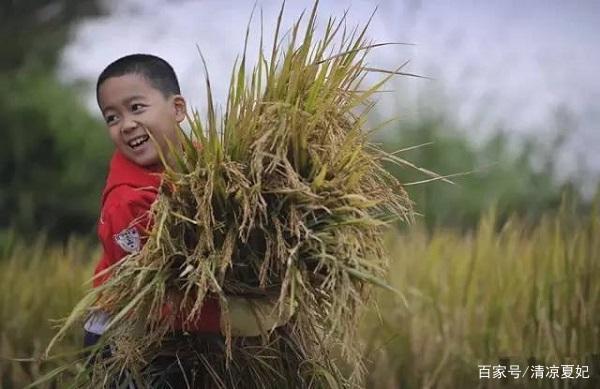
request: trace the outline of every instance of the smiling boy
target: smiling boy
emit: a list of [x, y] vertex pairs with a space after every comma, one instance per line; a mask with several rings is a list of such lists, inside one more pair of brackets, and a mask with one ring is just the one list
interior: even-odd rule
[[[167, 150], [167, 140], [177, 145], [177, 124], [182, 122], [186, 116], [186, 103], [180, 92], [178, 83], [169, 65], [158, 58], [151, 58], [141, 55], [133, 55], [124, 58], [110, 65], [99, 77], [97, 88], [97, 100], [108, 127], [110, 137], [119, 152], [130, 161], [139, 166], [148, 169], [160, 169], [160, 160], [157, 148], [148, 135], [148, 131], [152, 133], [162, 150]], [[141, 65], [129, 67], [125, 66], [135, 61]], [[121, 69], [124, 74], [120, 75], [119, 63], [123, 64]]]
[[[149, 211], [158, 194], [163, 168], [159, 154], [159, 150], [167, 156], [168, 144], [178, 145], [178, 126], [186, 118], [186, 103], [181, 93], [175, 73], [170, 65], [160, 57], [144, 54], [134, 54], [123, 57], [108, 65], [99, 76], [96, 87], [97, 101], [115, 149], [110, 165], [107, 181], [102, 194], [100, 218], [98, 224], [98, 235], [102, 245], [102, 257], [95, 269], [94, 287], [98, 287], [111, 277], [110, 268], [127, 255], [139, 251], [145, 242], [152, 223]], [[283, 324], [276, 315], [266, 313], [270, 304], [264, 301], [257, 317], [251, 306], [256, 308], [256, 302], [249, 303], [243, 298], [228, 298], [232, 334], [240, 336], [258, 336], [263, 329]], [[175, 315], [173, 329], [196, 333], [222, 334], [222, 323], [218, 299], [207, 298], [200, 313], [194, 322], [183, 324], [183, 314]], [[109, 318], [108, 313], [97, 312], [85, 324], [84, 346], [94, 345], [104, 332]], [[151, 140], [149, 133], [155, 139], [156, 143]]]

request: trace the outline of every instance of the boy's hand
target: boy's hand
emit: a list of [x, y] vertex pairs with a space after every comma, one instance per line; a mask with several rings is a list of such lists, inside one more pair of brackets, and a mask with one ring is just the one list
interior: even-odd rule
[[[249, 337], [260, 336], [275, 328], [286, 324], [294, 314], [295, 309], [288, 304], [284, 308], [281, 314], [276, 306], [277, 300], [268, 298], [244, 298], [231, 296], [227, 298], [232, 336]], [[181, 296], [176, 296], [164, 305], [161, 313], [163, 317], [174, 315], [173, 330], [184, 330], [188, 332], [219, 333], [226, 335], [226, 320], [220, 313], [218, 298], [207, 298], [196, 320], [185, 324], [184, 313], [177, 309], [181, 300]]]
[[[228, 297], [229, 318], [231, 325], [231, 336], [252, 337], [259, 336], [275, 328], [286, 324], [294, 314], [294, 306], [286, 305], [280, 315], [279, 309], [275, 307], [278, 300], [266, 298], [256, 298], [252, 299], [237, 297]], [[221, 333], [226, 334], [225, 322], [224, 317], [221, 317]]]

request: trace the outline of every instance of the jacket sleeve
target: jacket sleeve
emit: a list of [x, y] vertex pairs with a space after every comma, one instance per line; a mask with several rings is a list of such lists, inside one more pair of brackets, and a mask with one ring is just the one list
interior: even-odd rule
[[[138, 252], [147, 241], [148, 234], [152, 227], [152, 221], [149, 210], [156, 197], [155, 193], [148, 191], [131, 189], [131, 190], [119, 193], [115, 193], [120, 201], [114, 201], [102, 214], [98, 232], [103, 248], [105, 260], [107, 267], [115, 264], [128, 254]], [[220, 333], [220, 308], [217, 298], [207, 298], [204, 303], [199, 316], [189, 325], [183, 326], [183, 319], [185, 315], [181, 312], [174, 313], [172, 307], [165, 304], [162, 310], [162, 314], [175, 314], [174, 329], [179, 330], [183, 329], [192, 332], [201, 332]], [[104, 282], [111, 277], [109, 272], [100, 277], [100, 283]]]
[[111, 194], [102, 212], [98, 229], [98, 234], [102, 245], [104, 258], [107, 267], [115, 264], [125, 256], [140, 250], [147, 239], [148, 232], [151, 228], [150, 208], [156, 197], [154, 193], [147, 191], [128, 188]]

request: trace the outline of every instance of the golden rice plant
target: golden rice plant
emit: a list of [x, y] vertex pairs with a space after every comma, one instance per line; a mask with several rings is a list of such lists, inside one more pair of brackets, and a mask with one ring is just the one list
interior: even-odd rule
[[[365, 357], [370, 368], [366, 386], [381, 388], [483, 387], [496, 388], [556, 388], [571, 387], [594, 388], [600, 384], [600, 243], [600, 212], [596, 206], [589, 215], [576, 215], [569, 202], [564, 200], [559, 213], [548, 212], [536, 225], [529, 225], [515, 215], [500, 227], [493, 210], [483, 217], [477, 229], [464, 235], [455, 230], [435, 229], [431, 235], [417, 227], [405, 235], [390, 236], [390, 251], [394, 253], [394, 261], [387, 281], [406, 295], [408, 307], [394, 294], [383, 291], [378, 295], [379, 309], [371, 310], [362, 323], [361, 334], [367, 344]], [[532, 366], [560, 366], [564, 364], [589, 366], [589, 379], [531, 378]], [[507, 379], [479, 379], [479, 365], [518, 366], [523, 375], [517, 379], [507, 372]]]
[[[89, 243], [75, 237], [62, 244], [48, 242], [43, 235], [28, 241], [15, 235], [14, 231], [0, 231], [0, 387], [7, 389], [21, 388], [63, 365], [74, 374], [78, 370], [71, 363], [78, 351], [82, 340], [81, 330], [77, 328], [65, 333], [65, 340], [56, 348], [54, 358], [49, 360], [40, 358], [46, 346], [55, 333], [51, 320], [68, 315], [73, 306], [84, 294], [87, 287], [84, 283], [92, 270], [92, 257], [98, 256], [98, 250], [90, 248]], [[41, 384], [40, 388], [50, 387]]]
[[[280, 11], [269, 59], [265, 54], [261, 37], [258, 64], [247, 74], [245, 52], [233, 68], [225, 114], [217, 116], [207, 76], [207, 115], [204, 121], [196, 111], [190, 119], [191, 135], [180, 132], [181, 147], [162, 157], [166, 168], [158, 199], [152, 209], [154, 225], [144, 249], [120, 262], [109, 282], [86, 295], [63, 327], [67, 328], [90, 309], [102, 309], [113, 314], [105, 340], [118, 346], [109, 362], [95, 364], [93, 373], [81, 377], [99, 386], [107, 376], [126, 370], [134, 380], [148, 382], [150, 373], [143, 367], [167, 348], [178, 355], [188, 371], [218, 387], [327, 387], [360, 384], [363, 373], [356, 330], [361, 308], [368, 302], [372, 285], [383, 286], [388, 264], [382, 236], [393, 220], [411, 221], [411, 204], [401, 184], [382, 167], [384, 161], [405, 162], [370, 143], [365, 125], [366, 116], [374, 104], [369, 100], [389, 78], [400, 71], [389, 71], [379, 83], [365, 86], [367, 52], [376, 45], [366, 42], [367, 26], [347, 31], [344, 19], [329, 19], [320, 38], [316, 35], [317, 1], [305, 24], [301, 15], [283, 40], [280, 34], [283, 6]], [[253, 339], [232, 337], [227, 323], [224, 343], [191, 336], [175, 339], [169, 331], [173, 319], [160, 314], [165, 303], [176, 303], [191, 319], [199, 313], [207, 296], [217, 296], [227, 319], [229, 296], [277, 300], [275, 309], [282, 317], [294, 313], [286, 326], [274, 330], [266, 327], [263, 338]], [[354, 367], [350, 375], [344, 377], [336, 366], [335, 348]]]
[[[598, 341], [600, 297], [599, 278], [600, 241], [596, 238], [600, 221], [598, 209], [583, 217], [572, 215], [565, 205], [559, 215], [546, 214], [540, 223], [529, 225], [515, 217], [499, 229], [493, 212], [481, 220], [478, 230], [465, 234], [452, 230], [434, 229], [430, 234], [416, 227], [402, 235], [390, 234], [388, 242], [393, 260], [387, 283], [405, 293], [409, 309], [398, 295], [381, 290], [377, 297], [378, 309], [371, 309], [361, 320], [360, 337], [367, 345], [364, 355], [368, 368], [366, 386], [375, 388], [474, 387], [485, 384], [489, 387], [566, 387], [565, 380], [510, 379], [506, 384], [500, 380], [479, 381], [477, 364], [507, 362], [523, 366], [532, 362], [548, 365], [566, 363], [589, 365], [592, 379], [569, 382], [593, 389], [598, 383], [600, 345]], [[32, 245], [14, 239], [14, 243], [0, 245], [0, 378], [4, 389], [21, 388], [57, 368], [63, 362], [76, 360], [72, 355], [49, 361], [31, 359], [32, 354], [37, 355], [54, 333], [48, 320], [65, 315], [82, 295], [97, 253], [88, 250], [84, 242], [73, 239], [65, 247], [36, 240]], [[75, 326], [55, 351], [61, 355], [81, 346], [81, 329]], [[62, 382], [56, 382], [56, 375], [46, 384], [35, 387], [68, 387], [79, 368], [71, 363]]]

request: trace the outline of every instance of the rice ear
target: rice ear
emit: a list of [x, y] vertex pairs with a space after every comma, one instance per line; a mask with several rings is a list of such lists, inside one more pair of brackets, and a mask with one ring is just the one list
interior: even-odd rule
[[[411, 166], [369, 143], [366, 117], [375, 104], [369, 101], [402, 66], [373, 85], [364, 86], [368, 50], [387, 45], [366, 42], [367, 25], [348, 34], [345, 28], [346, 13], [337, 23], [330, 17], [321, 36], [317, 28], [318, 0], [304, 20], [302, 14], [286, 34], [287, 41], [280, 37], [285, 1], [278, 15], [270, 58], [263, 54], [262, 29], [257, 65], [249, 71], [246, 52], [251, 28], [246, 29], [243, 53], [232, 69], [225, 113], [217, 116], [206, 60], [200, 51], [206, 88], [206, 118], [193, 109], [188, 117], [191, 133], [178, 132], [179, 148], [168, 143], [174, 164], [168, 165], [166, 156], [159, 154], [166, 168], [161, 190], [152, 210], [153, 228], [143, 249], [122, 263], [104, 289], [112, 297], [101, 302], [115, 314], [109, 325], [110, 335], [124, 346], [114, 362], [115, 368], [137, 370], [167, 344], [190, 358], [189, 362], [212, 378], [212, 386], [224, 386], [230, 378], [269, 385], [344, 387], [359, 383], [364, 370], [356, 335], [356, 325], [373, 287], [391, 288], [384, 280], [390, 259], [383, 248], [383, 235], [393, 219], [411, 221], [413, 213], [410, 200], [400, 183], [380, 165], [387, 160]], [[163, 316], [162, 307], [171, 296], [177, 296], [185, 325], [191, 325], [203, 308], [207, 295], [220, 301], [224, 342], [213, 356], [199, 352], [198, 344], [170, 342], [169, 327], [175, 318]], [[234, 323], [230, 321], [228, 299], [232, 297], [267, 298], [276, 301], [273, 311], [281, 314], [295, 307], [288, 323], [269, 333], [250, 348], [231, 336]], [[338, 349], [354, 371], [348, 377], [340, 372], [331, 350]], [[143, 336], [138, 331], [140, 322], [149, 329]]]

